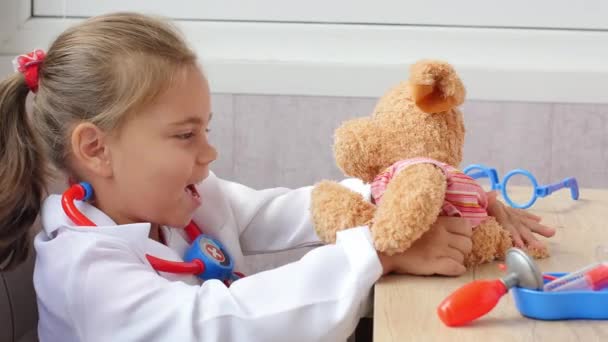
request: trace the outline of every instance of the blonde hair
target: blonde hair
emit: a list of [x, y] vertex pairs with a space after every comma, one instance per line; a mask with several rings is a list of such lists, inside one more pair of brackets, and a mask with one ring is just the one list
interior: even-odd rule
[[69, 145], [70, 127], [79, 122], [90, 122], [105, 130], [116, 129], [132, 114], [167, 88], [177, 72], [185, 66], [196, 64], [196, 57], [173, 26], [165, 20], [133, 13], [116, 13], [91, 18], [65, 31], [53, 42], [39, 70], [39, 87], [33, 100], [31, 116], [26, 114], [25, 103], [29, 89], [22, 74], [16, 73], [0, 82], [0, 263], [10, 257], [5, 267], [10, 269], [26, 259], [31, 247], [30, 228], [37, 217], [50, 175], [51, 166], [70, 175], [67, 160]]

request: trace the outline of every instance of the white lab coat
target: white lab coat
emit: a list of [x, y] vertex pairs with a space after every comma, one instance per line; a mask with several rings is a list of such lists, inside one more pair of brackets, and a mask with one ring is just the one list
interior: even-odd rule
[[[163, 228], [167, 239], [167, 246], [149, 239], [149, 222], [117, 226], [108, 216], [91, 205], [79, 202], [79, 209], [99, 227], [75, 227], [61, 209], [60, 195], [51, 195], [44, 202], [41, 214], [43, 229], [34, 239], [37, 256], [34, 275], [40, 317], [38, 330], [41, 341], [147, 341], [343, 341], [353, 332], [359, 319], [368, 308], [370, 290], [382, 272], [367, 226], [340, 232], [337, 244], [319, 247], [306, 254], [301, 260], [267, 271], [247, 276], [228, 287], [216, 279], [200, 283], [196, 277], [155, 272], [147, 262], [146, 253], [162, 258], [179, 261], [188, 245], [182, 230]], [[211, 174], [198, 188], [204, 203], [193, 218], [206, 233], [220, 239], [235, 261], [235, 269], [244, 272], [244, 255], [281, 250], [319, 243], [309, 220], [310, 187], [293, 190], [281, 188], [256, 191], [241, 185], [222, 180]], [[368, 198], [370, 189], [355, 181], [347, 184]]]

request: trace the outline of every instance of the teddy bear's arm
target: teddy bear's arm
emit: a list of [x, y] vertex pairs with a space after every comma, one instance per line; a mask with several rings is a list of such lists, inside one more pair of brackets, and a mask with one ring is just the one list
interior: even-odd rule
[[320, 239], [326, 243], [335, 243], [336, 232], [345, 229], [369, 224], [375, 213], [375, 206], [364, 200], [361, 195], [335, 182], [329, 181], [324, 181], [319, 183], [313, 188], [311, 196], [311, 212], [313, 224], [316, 232]]
[[442, 171], [432, 164], [417, 164], [409, 167], [397, 174], [390, 182], [377, 209], [372, 229], [376, 249], [390, 255], [396, 253], [404, 251], [425, 232], [429, 229], [436, 220], [441, 211], [445, 196], [446, 186], [446, 178]]

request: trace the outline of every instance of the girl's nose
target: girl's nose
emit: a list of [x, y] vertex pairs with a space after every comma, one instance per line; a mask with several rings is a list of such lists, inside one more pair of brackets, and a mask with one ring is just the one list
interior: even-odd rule
[[200, 164], [207, 164], [217, 159], [218, 155], [218, 153], [216, 149], [207, 141], [205, 141], [198, 155], [197, 162]]

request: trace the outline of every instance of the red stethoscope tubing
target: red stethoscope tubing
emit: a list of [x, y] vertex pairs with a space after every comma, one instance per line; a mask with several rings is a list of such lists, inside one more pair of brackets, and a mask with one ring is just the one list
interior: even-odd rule
[[[74, 184], [62, 194], [62, 206], [65, 213], [76, 225], [83, 226], [93, 227], [97, 225], [89, 219], [81, 212], [77, 208], [74, 202], [76, 200], [83, 200], [86, 196], [86, 189], [80, 184]], [[196, 259], [191, 262], [179, 262], [166, 260], [146, 254], [146, 258], [155, 270], [163, 272], [185, 274], [200, 274], [205, 271], [205, 267], [204, 263]], [[201, 232], [198, 226], [192, 220], [185, 228], [186, 233], [192, 242]]]
[[74, 184], [66, 191], [64, 193], [62, 197], [62, 206], [65, 213], [74, 223], [80, 226], [96, 226], [96, 224], [90, 220], [81, 212], [77, 209], [74, 203], [75, 200], [81, 200], [85, 198], [86, 191], [85, 191], [84, 187], [79, 184]]

